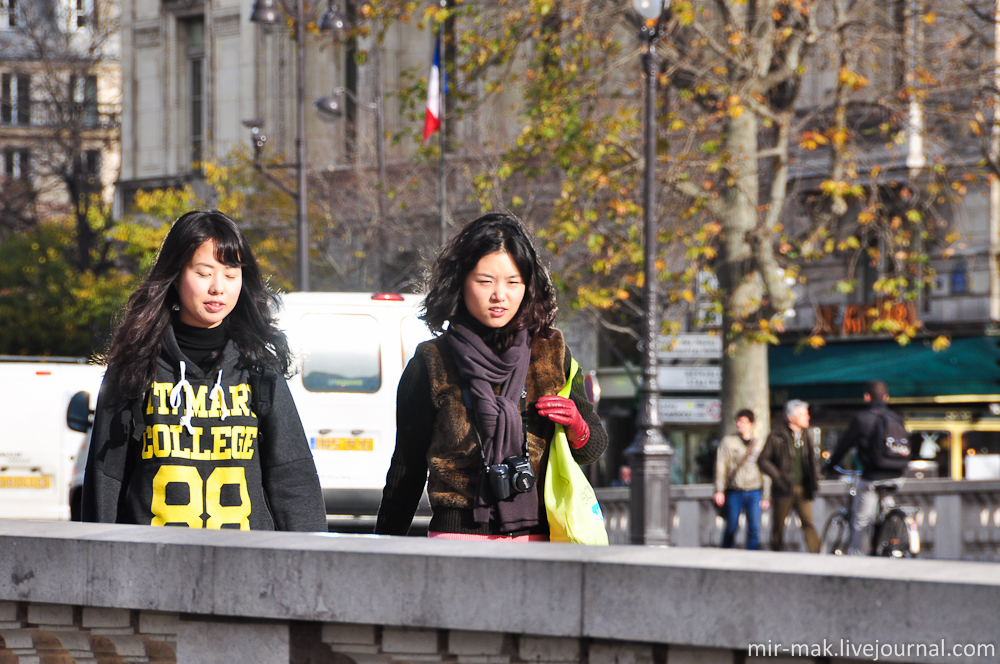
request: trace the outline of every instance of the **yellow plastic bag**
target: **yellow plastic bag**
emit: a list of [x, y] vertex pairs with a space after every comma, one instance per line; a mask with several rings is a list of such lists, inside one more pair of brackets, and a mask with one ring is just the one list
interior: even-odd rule
[[[556, 423], [554, 437], [550, 444], [543, 496], [550, 532], [550, 541], [597, 545], [609, 545], [608, 537], [602, 512], [593, 489], [580, 467], [573, 458], [563, 426]], [[572, 360], [570, 377], [565, 387], [559, 392], [559, 396], [568, 397], [573, 379], [579, 367], [576, 361]]]

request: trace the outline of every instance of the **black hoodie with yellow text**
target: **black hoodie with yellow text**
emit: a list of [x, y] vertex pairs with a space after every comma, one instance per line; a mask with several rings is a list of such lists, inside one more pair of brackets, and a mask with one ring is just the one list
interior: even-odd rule
[[157, 363], [156, 377], [140, 402], [129, 400], [114, 392], [106, 379], [98, 400], [84, 484], [82, 512], [84, 521], [216, 528], [315, 531], [326, 531], [325, 507], [314, 461], [286, 381], [278, 375], [269, 413], [260, 419], [254, 411], [250, 369], [239, 367], [239, 353], [233, 341], [228, 339], [216, 366], [206, 374], [180, 350], [172, 327], [168, 327]]

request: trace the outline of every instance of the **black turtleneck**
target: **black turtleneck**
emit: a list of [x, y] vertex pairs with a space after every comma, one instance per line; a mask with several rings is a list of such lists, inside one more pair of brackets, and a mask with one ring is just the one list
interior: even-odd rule
[[175, 336], [182, 353], [206, 373], [210, 371], [218, 356], [217, 351], [221, 350], [226, 341], [225, 322], [213, 328], [201, 328], [182, 323], [176, 315], [172, 322]]

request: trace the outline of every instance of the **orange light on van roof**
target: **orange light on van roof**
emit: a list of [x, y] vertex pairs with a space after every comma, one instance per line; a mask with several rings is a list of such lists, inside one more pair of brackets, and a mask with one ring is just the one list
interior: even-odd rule
[[395, 293], [376, 293], [371, 296], [371, 300], [384, 301], [404, 301], [404, 297], [402, 295]]

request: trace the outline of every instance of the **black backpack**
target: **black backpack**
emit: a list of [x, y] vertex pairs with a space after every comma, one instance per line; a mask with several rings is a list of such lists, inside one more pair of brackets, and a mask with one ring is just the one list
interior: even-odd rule
[[911, 454], [910, 435], [906, 429], [901, 418], [896, 414], [886, 409], [876, 412], [876, 420], [871, 439], [868, 445], [867, 461], [877, 470], [901, 470], [906, 468], [909, 462]]

